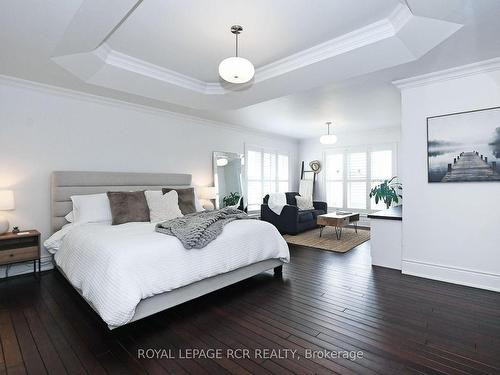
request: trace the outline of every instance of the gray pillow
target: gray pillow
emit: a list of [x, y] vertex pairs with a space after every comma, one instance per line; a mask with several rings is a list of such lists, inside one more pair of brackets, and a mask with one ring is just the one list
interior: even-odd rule
[[111, 210], [112, 218], [112, 225], [116, 225], [131, 222], [150, 222], [150, 216], [149, 209], [144, 191], [136, 191], [134, 192], [107, 192]]
[[163, 194], [165, 194], [172, 190], [177, 191], [178, 197], [178, 202], [179, 208], [184, 216], [185, 215], [196, 212], [195, 196], [194, 192], [194, 188], [163, 188], [162, 190]]

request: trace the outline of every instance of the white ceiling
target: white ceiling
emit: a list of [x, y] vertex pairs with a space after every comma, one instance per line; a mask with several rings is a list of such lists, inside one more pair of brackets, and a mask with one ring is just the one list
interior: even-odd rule
[[275, 132], [299, 138], [306, 138], [326, 133], [325, 121], [333, 121], [332, 131], [338, 133], [353, 131], [359, 131], [378, 128], [400, 127], [400, 92], [391, 83], [369, 82], [360, 82], [340, 88], [336, 87], [326, 87], [276, 99], [252, 106], [233, 111], [227, 111], [215, 118], [220, 121], [232, 123], [240, 123], [264, 131], [271, 129]]
[[[0, 73], [21, 78], [229, 123], [302, 138], [312, 137], [324, 133], [324, 121], [333, 120], [339, 132], [398, 126], [400, 107], [398, 91], [389, 83], [393, 80], [500, 56], [500, 0], [408, 0], [413, 15], [401, 8], [403, 23], [391, 16], [400, 2], [393, 0], [365, 0], [362, 4], [349, 0], [255, 0], [251, 2], [240, 0], [182, 0], [182, 6], [172, 0], [146, 0], [139, 4], [136, 0], [45, 0], [3, 0], [0, 4]], [[257, 67], [257, 78], [265, 67], [267, 76], [240, 91], [209, 83], [210, 95], [181, 87], [158, 79], [158, 74], [171, 73], [182, 82], [214, 82], [219, 60], [233, 54], [234, 40], [227, 28], [235, 22], [246, 28], [241, 38], [241, 55], [250, 58]], [[349, 33], [350, 49], [314, 63], [309, 50], [307, 63], [287, 71], [291, 54], [299, 54], [322, 43], [337, 43]], [[372, 37], [366, 30], [378, 31], [395, 24], [398, 30], [361, 47], [352, 45], [352, 32]], [[287, 60], [288, 66], [281, 63], [279, 74], [271, 76], [277, 60]], [[426, 35], [421, 29], [438, 30]]]
[[221, 60], [234, 54], [235, 40], [229, 29], [234, 24], [243, 25], [244, 29], [240, 37], [240, 55], [251, 60], [257, 68], [362, 27], [366, 25], [387, 17], [397, 4], [399, 0], [363, 0], [363, 6], [356, 6], [352, 0], [316, 0], [312, 1], [300, 0], [214, 0], [207, 1], [193, 0], [182, 0], [181, 7], [178, 0], [147, 0], [141, 4], [109, 39], [108, 43], [112, 49], [201, 80], [211, 82], [218, 81], [217, 67]]

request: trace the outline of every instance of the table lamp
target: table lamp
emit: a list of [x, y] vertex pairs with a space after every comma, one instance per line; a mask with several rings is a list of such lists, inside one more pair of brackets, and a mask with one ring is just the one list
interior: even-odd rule
[[[0, 190], [0, 211], [14, 210], [15, 208], [14, 196], [13, 191], [9, 190]], [[0, 234], [6, 233], [9, 229], [10, 225], [8, 221], [4, 216], [0, 215]]]
[[215, 187], [199, 187], [197, 188], [200, 200], [204, 208], [209, 211], [214, 209], [214, 206], [212, 201], [210, 200], [216, 199], [216, 191]]

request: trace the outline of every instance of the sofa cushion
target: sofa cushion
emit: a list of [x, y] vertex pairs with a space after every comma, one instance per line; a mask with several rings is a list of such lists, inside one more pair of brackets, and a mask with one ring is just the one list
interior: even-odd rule
[[301, 223], [305, 222], [314, 221], [315, 219], [314, 215], [313, 214], [314, 210], [306, 210], [304, 211], [299, 211], [298, 214], [298, 222]]
[[295, 206], [297, 206], [297, 204], [295, 196], [300, 194], [296, 192], [287, 192], [286, 194], [285, 192], [287, 203], [287, 204]]

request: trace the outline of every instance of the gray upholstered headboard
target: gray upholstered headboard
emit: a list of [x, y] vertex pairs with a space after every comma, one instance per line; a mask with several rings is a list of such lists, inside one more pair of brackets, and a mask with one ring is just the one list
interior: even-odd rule
[[52, 231], [55, 232], [68, 222], [64, 218], [72, 209], [72, 203], [70, 197], [76, 195], [103, 193], [110, 191], [157, 190], [167, 186], [190, 186], [192, 178], [190, 174], [137, 173], [115, 172], [60, 171], [55, 171], [52, 175], [51, 200], [51, 213]]

